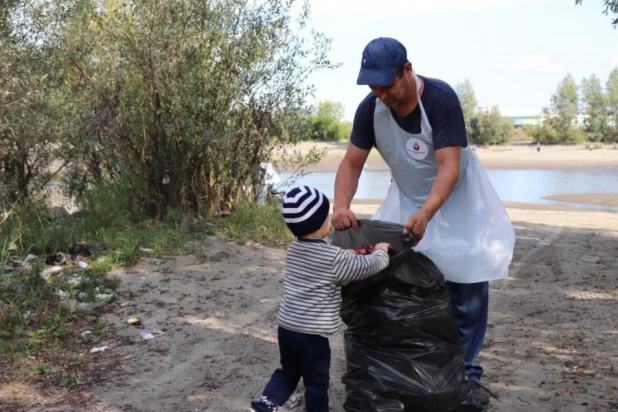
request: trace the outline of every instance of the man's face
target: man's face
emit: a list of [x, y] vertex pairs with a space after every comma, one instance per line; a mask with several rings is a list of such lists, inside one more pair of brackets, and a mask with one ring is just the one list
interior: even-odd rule
[[407, 95], [409, 90], [410, 90], [408, 78], [407, 68], [404, 68], [404, 70], [396, 75], [391, 85], [385, 87], [381, 86], [369, 85], [372, 92], [389, 108], [395, 108], [409, 98]]

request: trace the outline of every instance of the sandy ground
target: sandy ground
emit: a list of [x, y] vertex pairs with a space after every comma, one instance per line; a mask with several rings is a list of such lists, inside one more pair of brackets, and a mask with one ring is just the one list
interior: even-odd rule
[[[29, 411], [217, 411], [242, 411], [262, 389], [278, 364], [275, 315], [281, 294], [285, 252], [283, 248], [253, 243], [242, 246], [215, 237], [203, 241], [206, 259], [198, 262], [193, 256], [170, 256], [163, 259], [147, 258], [134, 267], [109, 273], [123, 280], [118, 299], [104, 313], [113, 336], [97, 345], [109, 345], [111, 350], [93, 355], [118, 366], [84, 391], [83, 396], [91, 400], [88, 408], [72, 408], [57, 400], [63, 394], [37, 394], [38, 405], [25, 409]], [[486, 369], [485, 384], [500, 396], [493, 400], [489, 410], [499, 412], [551, 412], [618, 411], [618, 213], [562, 207], [507, 203], [507, 209], [516, 230], [517, 242], [510, 275], [507, 279], [491, 282], [491, 295], [489, 328], [479, 361]], [[341, 411], [345, 394], [340, 378], [346, 366], [340, 332], [332, 340], [331, 411]], [[588, 156], [599, 157], [591, 163], [617, 167], [618, 151], [611, 149], [588, 151], [568, 148], [566, 157], [581, 160], [576, 167], [586, 167]], [[354, 202], [353, 208], [360, 217], [368, 217], [376, 210], [378, 202]], [[143, 340], [138, 333], [144, 328], [164, 330], [165, 334], [150, 340]], [[554, 154], [549, 148], [539, 153], [519, 147], [513, 151], [543, 157], [549, 162]], [[134, 316], [143, 318], [143, 326], [125, 326], [125, 320]], [[485, 160], [498, 161], [502, 152], [488, 151]], [[302, 403], [286, 410], [304, 411]]]
[[[214, 237], [203, 242], [207, 259], [200, 263], [190, 256], [171, 256], [161, 260], [150, 257], [133, 268], [112, 273], [123, 281], [120, 297], [106, 314], [105, 319], [115, 331], [115, 337], [101, 344], [109, 345], [112, 350], [92, 356], [108, 357], [110, 364], [120, 363], [120, 367], [87, 390], [92, 399], [90, 411], [240, 411], [261, 391], [278, 362], [275, 315], [282, 288], [284, 249], [253, 243], [242, 246]], [[485, 384], [500, 396], [492, 402], [490, 410], [503, 412], [580, 411], [618, 411], [618, 276], [618, 213], [563, 208], [555, 209], [515, 208], [508, 207], [517, 235], [517, 243], [509, 279], [492, 282], [489, 328], [480, 361], [486, 370]], [[345, 367], [341, 332], [332, 339], [332, 411], [342, 411], [344, 392], [340, 379]], [[124, 321], [131, 316], [141, 316], [145, 328], [163, 330], [166, 334], [147, 341], [139, 336], [140, 327], [124, 326]], [[376, 203], [353, 205], [359, 215], [366, 217], [376, 209]], [[39, 406], [28, 411], [56, 411], [79, 410], [65, 407]], [[289, 410], [304, 410], [302, 404]]]

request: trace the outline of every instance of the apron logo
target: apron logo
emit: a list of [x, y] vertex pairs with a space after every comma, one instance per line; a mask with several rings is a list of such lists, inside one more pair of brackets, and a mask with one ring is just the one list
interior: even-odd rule
[[406, 143], [406, 149], [408, 153], [413, 159], [417, 160], [421, 160], [426, 158], [428, 153], [428, 148], [426, 143], [421, 140], [417, 138], [410, 138]]

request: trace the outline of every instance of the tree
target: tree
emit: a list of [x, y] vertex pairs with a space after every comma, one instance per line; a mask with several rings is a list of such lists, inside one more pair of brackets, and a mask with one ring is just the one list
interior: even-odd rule
[[[54, 7], [43, 2], [24, 1], [20, 4], [13, 2], [14, 6], [8, 10], [3, 8], [4, 18], [2, 29], [4, 35], [0, 49], [0, 201], [15, 203], [28, 198], [37, 192], [71, 161], [75, 150], [76, 133], [68, 119], [71, 117], [70, 108], [66, 103], [66, 90], [63, 83], [63, 68], [56, 55], [57, 50], [54, 35], [54, 31], [62, 17], [56, 13]], [[5, 210], [7, 204], [0, 204], [0, 210]], [[7, 18], [12, 14], [20, 18]]]
[[[579, 143], [585, 140], [585, 136], [577, 123], [577, 116], [579, 112], [579, 98], [577, 85], [573, 76], [569, 73], [559, 84], [555, 93], [551, 97], [551, 105], [545, 116], [544, 126], [547, 137], [553, 136], [557, 136], [557, 141], [547, 141], [547, 143]], [[550, 133], [552, 128], [556, 133]]]
[[470, 126], [470, 122], [477, 108], [478, 102], [475, 95], [471, 82], [467, 79], [462, 82], [457, 83], [455, 89], [461, 103], [468, 135], [470, 135], [471, 131]]
[[348, 139], [351, 129], [351, 125], [343, 122], [344, 110], [342, 103], [328, 101], [318, 102], [317, 108], [308, 114], [306, 120], [307, 127], [306, 138], [310, 140], [319, 141], [335, 141]]
[[260, 162], [267, 161], [275, 148], [298, 140], [302, 124], [300, 119], [312, 87], [305, 82], [314, 71], [334, 67], [327, 58], [330, 41], [320, 34], [306, 31], [308, 8], [296, 19], [291, 15], [293, 1], [268, 0], [260, 1], [177, 0], [163, 1], [128, 0], [73, 0], [70, 5], [71, 20], [64, 25], [64, 44], [72, 70], [70, 78], [74, 88], [72, 98], [80, 104], [81, 128], [90, 134], [85, 151], [90, 166], [79, 169], [90, 178], [114, 179], [112, 171], [119, 170], [125, 175], [134, 204], [146, 209], [150, 216], [161, 218], [171, 207], [200, 212], [204, 207], [213, 211], [250, 195], [248, 188], [257, 184], [257, 172]]
[[609, 77], [606, 83], [606, 89], [610, 122], [612, 126], [613, 141], [618, 142], [618, 68], [615, 68], [610, 72]]
[[[617, 15], [616, 17], [612, 17], [613, 19], [612, 23], [614, 27], [618, 26], [618, 0], [604, 0], [605, 10], [603, 13], [607, 15], [612, 14]], [[582, 0], [575, 0], [575, 4], [582, 4]]]
[[585, 131], [589, 140], [594, 142], [603, 141], [608, 141], [611, 134], [608, 126], [609, 120], [607, 109], [607, 97], [603, 92], [600, 80], [596, 75], [592, 74], [588, 79], [584, 78], [581, 85], [582, 99], [582, 104], [583, 112], [587, 115], [584, 121], [585, 127]]
[[548, 144], [571, 143], [578, 143], [583, 141], [586, 137], [584, 133], [579, 127], [577, 123], [578, 105], [579, 100], [577, 86], [572, 76], [569, 73], [561, 82], [557, 88], [555, 93], [551, 97], [551, 106], [543, 109], [544, 117], [543, 123], [541, 127], [527, 130], [537, 141]]
[[486, 145], [503, 144], [508, 142], [513, 134], [514, 130], [514, 124], [512, 120], [501, 115], [498, 106], [495, 106], [490, 109], [477, 112], [470, 120], [470, 130], [471, 128], [470, 139], [477, 144]]

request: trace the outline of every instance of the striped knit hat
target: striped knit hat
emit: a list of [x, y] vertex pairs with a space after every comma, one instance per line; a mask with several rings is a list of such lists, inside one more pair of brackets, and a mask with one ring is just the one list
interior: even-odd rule
[[284, 220], [293, 234], [298, 237], [310, 234], [320, 229], [328, 217], [330, 206], [329, 201], [323, 193], [316, 189], [305, 186], [299, 186], [288, 191], [284, 197], [282, 209]]

